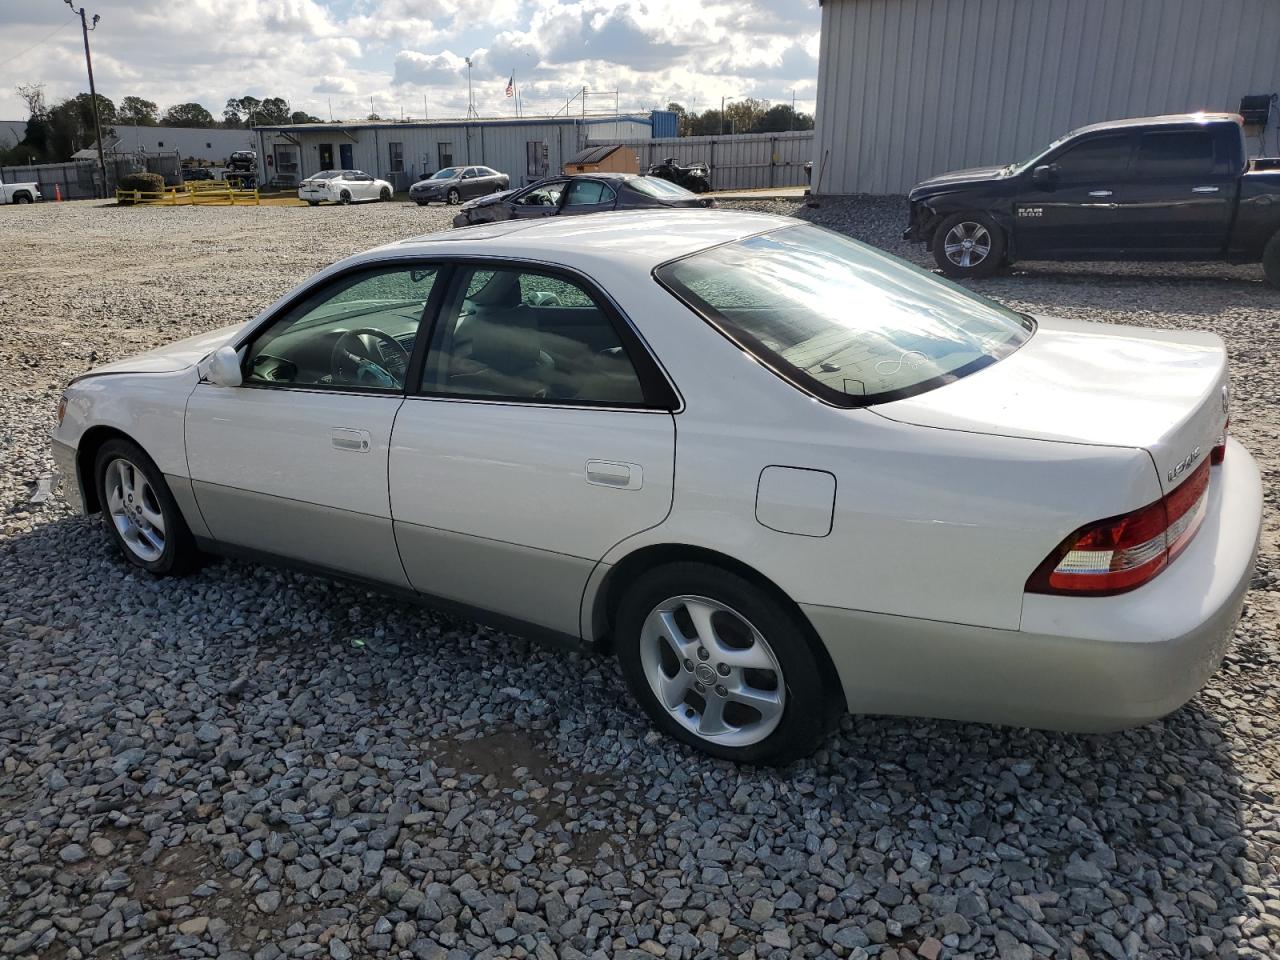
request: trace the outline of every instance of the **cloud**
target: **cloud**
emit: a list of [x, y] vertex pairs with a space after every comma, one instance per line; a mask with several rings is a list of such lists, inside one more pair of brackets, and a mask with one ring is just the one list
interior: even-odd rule
[[466, 69], [465, 58], [447, 51], [437, 54], [425, 54], [407, 50], [403, 50], [395, 55], [392, 83], [398, 85], [430, 86], [451, 84], [457, 82]]

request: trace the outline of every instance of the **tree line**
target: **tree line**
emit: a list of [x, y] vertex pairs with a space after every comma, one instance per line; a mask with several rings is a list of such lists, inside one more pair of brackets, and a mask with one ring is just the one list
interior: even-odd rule
[[[220, 120], [201, 104], [192, 102], [174, 104], [161, 111], [157, 103], [137, 96], [126, 96], [118, 104], [98, 93], [97, 106], [104, 139], [110, 137], [116, 125], [243, 129], [257, 125], [298, 124], [320, 122], [319, 118], [302, 111], [292, 111], [285, 99], [278, 97], [258, 98], [246, 96], [227, 100]], [[69, 160], [76, 151], [94, 146], [96, 142], [93, 111], [93, 97], [88, 93], [81, 93], [52, 105], [46, 102], [42, 84], [19, 85], [16, 90], [26, 104], [28, 115], [25, 139], [14, 147], [0, 147], [0, 164], [59, 162]]]
[[744, 98], [726, 102], [723, 112], [718, 108], [710, 108], [701, 112], [691, 112], [678, 102], [669, 102], [666, 109], [677, 114], [678, 136], [706, 136], [739, 133], [771, 133], [814, 129], [813, 115], [794, 110], [790, 103], [772, 104], [768, 101], [752, 98]]

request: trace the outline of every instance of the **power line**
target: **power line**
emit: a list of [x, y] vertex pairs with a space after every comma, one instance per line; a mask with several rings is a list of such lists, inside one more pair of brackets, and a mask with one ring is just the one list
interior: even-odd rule
[[15, 61], [45, 43], [58, 33], [70, 25], [71, 21], [67, 21], [57, 27], [47, 35], [40, 40], [16, 54], [0, 62], [0, 67], [5, 66]]

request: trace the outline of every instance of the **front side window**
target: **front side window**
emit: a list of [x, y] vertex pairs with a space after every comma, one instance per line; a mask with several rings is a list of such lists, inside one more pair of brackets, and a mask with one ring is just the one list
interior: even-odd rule
[[513, 200], [514, 203], [527, 206], [542, 207], [554, 207], [559, 205], [561, 194], [565, 186], [565, 181], [556, 181], [540, 185], [530, 189]]
[[1214, 172], [1214, 142], [1211, 135], [1204, 131], [1173, 131], [1169, 132], [1152, 132], [1142, 134], [1139, 146], [1139, 175], [1157, 177], [1184, 177], [1211, 176]]
[[565, 202], [566, 206], [595, 205], [610, 203], [614, 200], [614, 191], [607, 185], [597, 180], [575, 180], [570, 183]]
[[389, 164], [391, 172], [403, 172], [404, 168], [403, 149], [403, 142], [389, 142]]
[[245, 364], [245, 383], [251, 385], [399, 392], [404, 389], [409, 359], [437, 272], [435, 267], [417, 265], [378, 269], [345, 276], [289, 309], [251, 342]]
[[1132, 142], [1131, 137], [1126, 134], [1093, 137], [1069, 148], [1055, 159], [1058, 181], [1063, 184], [1102, 181], [1113, 181], [1126, 176]]
[[644, 403], [644, 392], [634, 366], [610, 317], [583, 286], [572, 280], [534, 270], [514, 269], [467, 269], [456, 288], [462, 292], [453, 303], [446, 305], [436, 326], [424, 371], [422, 389], [427, 394], [538, 402], [638, 406]]
[[1009, 355], [1031, 336], [1032, 322], [957, 285], [835, 233], [807, 225], [789, 227], [704, 250], [660, 267], [655, 274], [661, 283], [730, 338], [788, 380], [823, 399], [841, 406], [862, 406], [918, 394], [966, 376]]

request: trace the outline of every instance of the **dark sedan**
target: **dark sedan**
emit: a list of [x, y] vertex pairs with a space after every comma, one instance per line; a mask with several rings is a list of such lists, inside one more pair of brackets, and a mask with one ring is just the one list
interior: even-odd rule
[[510, 184], [508, 176], [485, 166], [455, 166], [441, 169], [429, 177], [413, 184], [410, 190], [410, 199], [422, 206], [433, 201], [442, 201], [452, 205], [468, 199], [509, 189]]
[[454, 226], [461, 226], [520, 218], [583, 214], [624, 209], [684, 207], [713, 207], [718, 204], [714, 199], [698, 195], [662, 179], [631, 174], [599, 173], [548, 178], [521, 189], [482, 197], [465, 204], [454, 218]]

